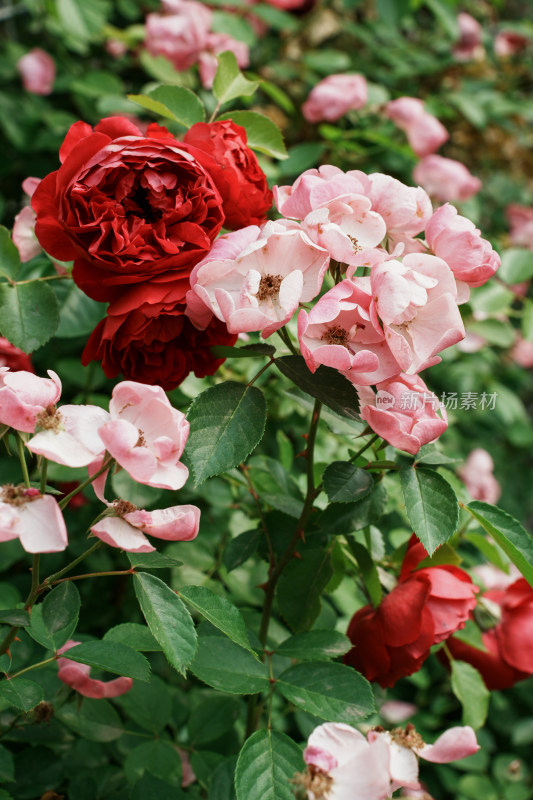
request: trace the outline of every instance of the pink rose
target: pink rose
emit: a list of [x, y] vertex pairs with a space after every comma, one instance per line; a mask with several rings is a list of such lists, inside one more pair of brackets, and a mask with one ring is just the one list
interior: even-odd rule
[[444, 408], [418, 375], [403, 375], [377, 385], [377, 395], [371, 388], [363, 387], [358, 389], [360, 400], [361, 416], [375, 432], [393, 446], [412, 454], [416, 454], [422, 445], [437, 439], [447, 428], [447, 416]]
[[419, 184], [433, 197], [440, 202], [454, 201], [465, 201], [479, 192], [482, 185], [481, 180], [471, 174], [465, 165], [455, 160], [433, 154], [425, 157], [418, 163], [413, 172], [413, 178]]
[[458, 15], [457, 20], [459, 31], [459, 40], [453, 50], [453, 55], [457, 61], [465, 62], [472, 60], [479, 60], [483, 59], [485, 52], [482, 42], [482, 28], [479, 22], [473, 18], [470, 14], [463, 12]]
[[463, 467], [458, 472], [459, 477], [463, 480], [469, 493], [473, 499], [482, 501], [493, 504], [497, 502], [501, 494], [501, 487], [493, 474], [494, 464], [493, 460], [489, 453], [482, 448], [475, 448], [469, 455]]
[[53, 462], [75, 468], [86, 466], [104, 455], [105, 447], [96, 430], [109, 420], [109, 413], [100, 407], [88, 405], [63, 405], [58, 410], [54, 407], [41, 414], [38, 423], [39, 430], [28, 442], [26, 446], [32, 452], [43, 456]]
[[314, 87], [302, 107], [302, 113], [309, 122], [314, 123], [324, 120], [331, 122], [338, 120], [351, 110], [359, 110], [366, 105], [368, 98], [368, 92], [366, 80], [362, 75], [354, 74], [334, 74], [325, 78]]
[[516, 204], [512, 204], [506, 207], [506, 216], [511, 229], [510, 232], [510, 237], [512, 244], [519, 247], [524, 247], [533, 250], [533, 207], [529, 207]]
[[496, 36], [494, 40], [494, 53], [500, 58], [506, 58], [516, 54], [524, 50], [531, 41], [531, 37], [512, 31], [501, 31]]
[[533, 369], [533, 342], [525, 339], [518, 334], [510, 353], [511, 358], [519, 365], [526, 369]]
[[19, 59], [17, 63], [17, 68], [21, 76], [24, 87], [26, 91], [39, 95], [49, 95], [52, 91], [56, 72], [55, 63], [51, 56], [43, 50], [39, 48], [34, 48]]
[[385, 222], [390, 243], [389, 249], [398, 243], [404, 244], [405, 252], [416, 252], [421, 246], [421, 241], [413, 238], [423, 231], [433, 212], [431, 201], [424, 189], [420, 187], [409, 187], [393, 177], [380, 173], [373, 173], [368, 176], [368, 185], [367, 194], [372, 203], [372, 209], [379, 214]]
[[39, 416], [48, 408], [57, 402], [61, 394], [61, 381], [55, 372], [48, 370], [49, 378], [40, 378], [32, 373], [21, 370], [13, 372], [7, 367], [0, 367], [0, 423], [7, 425], [19, 431], [33, 433]]
[[144, 534], [168, 541], [189, 541], [195, 538], [199, 531], [200, 509], [192, 505], [175, 506], [164, 509], [158, 509], [150, 512], [140, 509], [125, 501], [120, 500], [108, 505], [110, 510], [114, 510], [114, 515], [108, 515], [91, 527], [91, 532], [108, 545], [130, 552], [144, 553], [156, 550]]
[[406, 133], [409, 143], [415, 154], [421, 157], [434, 152], [449, 138], [449, 134], [439, 120], [425, 110], [423, 102], [415, 98], [409, 97], [401, 97], [388, 103], [385, 108], [385, 114], [402, 130]]
[[164, 3], [166, 14], [154, 13], [148, 14], [146, 18], [146, 35], [145, 46], [152, 55], [162, 55], [169, 59], [177, 70], [186, 70], [197, 62], [200, 54], [206, 48], [212, 17], [212, 12], [207, 6], [194, 0], [173, 0], [172, 3]]
[[42, 495], [37, 489], [18, 486], [7, 485], [0, 488], [0, 543], [18, 538], [23, 548], [30, 553], [49, 553], [63, 551], [68, 546], [67, 529], [57, 502], [51, 495]]
[[[133, 685], [132, 679], [127, 677], [120, 677], [106, 682], [90, 678], [91, 667], [74, 661], [65, 657], [58, 658], [58, 672], [57, 677], [63, 682], [83, 696], [95, 699], [112, 698], [122, 695], [129, 691]], [[61, 654], [82, 643], [69, 639], [57, 652]]]

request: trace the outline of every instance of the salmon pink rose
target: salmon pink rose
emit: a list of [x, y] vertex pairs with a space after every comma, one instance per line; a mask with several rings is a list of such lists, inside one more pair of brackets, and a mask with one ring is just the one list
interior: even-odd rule
[[21, 76], [24, 88], [27, 91], [39, 95], [48, 95], [52, 93], [56, 72], [56, 67], [53, 58], [45, 51], [40, 48], [34, 48], [19, 59], [17, 63], [17, 68]]
[[224, 221], [221, 198], [211, 177], [184, 144], [180, 143], [163, 128], [155, 124], [149, 126], [145, 136], [133, 122], [121, 117], [111, 117], [101, 121], [94, 129], [80, 121], [71, 127], [60, 150], [61, 168], [43, 178], [32, 198], [32, 205], [37, 215], [36, 234], [45, 251], [62, 261], [74, 260], [73, 278], [81, 289], [95, 300], [109, 301], [122, 294], [124, 285], [151, 281], [172, 282], [188, 275], [192, 267], [208, 252]]
[[37, 489], [20, 486], [6, 485], [0, 488], [0, 543], [18, 538], [25, 551], [29, 553], [50, 553], [64, 551], [68, 543], [66, 526], [57, 502], [51, 495], [42, 495]]
[[435, 154], [430, 154], [422, 159], [413, 170], [413, 178], [419, 184], [436, 200], [440, 202], [460, 202], [465, 201], [479, 192], [482, 185], [481, 180], [471, 174], [465, 165], [458, 161]]
[[188, 69], [196, 63], [201, 52], [205, 49], [212, 20], [212, 12], [207, 6], [194, 0], [165, 0], [163, 4], [162, 13], [149, 13], [146, 18], [146, 35], [145, 46], [152, 55], [163, 55], [180, 71]]
[[434, 152], [449, 138], [449, 133], [436, 117], [427, 112], [422, 101], [412, 97], [401, 97], [388, 103], [385, 108], [386, 116], [390, 119], [402, 130], [406, 133], [410, 145], [416, 155], [422, 157]]
[[354, 74], [334, 74], [327, 77], [319, 82], [311, 91], [302, 108], [302, 113], [307, 121], [314, 123], [324, 120], [332, 122], [339, 119], [351, 110], [359, 110], [366, 105], [368, 98], [368, 90], [366, 80], [362, 75]]

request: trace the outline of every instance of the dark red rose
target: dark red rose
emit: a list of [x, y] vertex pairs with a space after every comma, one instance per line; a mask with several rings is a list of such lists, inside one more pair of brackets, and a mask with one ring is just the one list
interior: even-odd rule
[[189, 287], [188, 278], [170, 285], [146, 284], [132, 287], [118, 300], [109, 306], [106, 318], [100, 322], [91, 335], [82, 354], [82, 362], [85, 366], [92, 360], [100, 360], [105, 374], [112, 379], [121, 373], [125, 379], [161, 386], [166, 390], [173, 389], [183, 381], [191, 371], [199, 378], [213, 374], [224, 361], [213, 356], [209, 348], [214, 345], [233, 345], [238, 337], [229, 333], [225, 325], [214, 317], [205, 330], [198, 330], [185, 315], [185, 293]]
[[268, 187], [266, 177], [259, 165], [257, 158], [247, 145], [247, 135], [245, 129], [229, 120], [210, 123], [197, 123], [188, 130], [184, 137], [184, 142], [198, 150], [195, 154], [197, 159], [213, 177], [222, 198], [224, 214], [226, 218], [224, 226], [232, 231], [249, 225], [262, 223], [271, 207], [273, 198], [272, 193]]
[[8, 367], [13, 371], [21, 371], [34, 372], [30, 356], [10, 343], [7, 339], [0, 337], [0, 367]]
[[135, 124], [122, 117], [111, 117], [101, 121], [94, 129], [80, 121], [71, 127], [60, 150], [61, 168], [42, 179], [32, 198], [32, 205], [37, 215], [35, 232], [43, 248], [54, 257], [64, 261], [74, 260], [73, 278], [83, 291], [96, 300], [109, 301], [119, 296], [122, 286], [154, 279], [172, 281], [189, 273], [193, 266], [208, 252], [224, 221], [220, 195], [211, 177], [191, 153], [189, 148], [176, 140], [166, 129], [154, 124], [149, 126], [144, 136]]
[[[457, 659], [468, 662], [480, 672], [487, 687], [492, 690], [509, 688], [533, 674], [533, 589], [524, 578], [520, 578], [506, 589], [487, 591], [481, 598], [492, 603], [501, 616], [494, 626], [482, 633], [482, 641], [486, 650], [481, 650], [453, 637], [447, 643], [452, 656]], [[446, 663], [444, 656], [441, 660]]]
[[378, 682], [383, 688], [393, 686], [398, 679], [418, 671], [429, 654], [431, 647], [463, 627], [476, 602], [475, 595], [478, 590], [465, 571], [453, 566], [445, 565], [414, 569], [428, 555], [422, 544], [413, 536], [402, 566], [399, 583], [383, 600], [377, 608], [368, 605], [358, 611], [351, 620], [347, 634], [355, 647], [345, 656], [345, 662], [360, 671], [368, 680]]

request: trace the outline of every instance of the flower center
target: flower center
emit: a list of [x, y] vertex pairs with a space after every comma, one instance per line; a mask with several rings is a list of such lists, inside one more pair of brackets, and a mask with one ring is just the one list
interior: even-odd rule
[[279, 275], [264, 275], [261, 279], [257, 293], [257, 298], [259, 302], [263, 302], [278, 295], [282, 280], [284, 279]]
[[360, 246], [356, 237], [348, 235], [348, 237], [352, 244], [353, 252], [356, 253], [361, 252], [363, 248]]
[[35, 488], [28, 488], [24, 486], [15, 486], [11, 484], [8, 484], [0, 489], [0, 498], [2, 502], [14, 506], [21, 506], [37, 498], [41, 497], [40, 492]]
[[135, 447], [146, 446], [146, 441], [144, 437], [144, 432], [140, 429], [138, 429], [139, 437], [135, 445], [134, 444]]
[[328, 344], [333, 345], [339, 345], [347, 347], [348, 343], [348, 332], [343, 328], [339, 326], [335, 326], [330, 328], [325, 332], [321, 338]]
[[63, 429], [61, 412], [57, 410], [56, 405], [50, 404], [36, 416], [36, 431], [41, 430], [51, 430], [57, 433], [58, 432]]
[[137, 511], [137, 507], [129, 501], [122, 499], [113, 501], [113, 506], [115, 510], [117, 516], [122, 517], [127, 513], [131, 513]]
[[400, 728], [393, 729], [390, 733], [392, 739], [398, 743], [399, 745], [413, 749], [420, 749], [425, 745], [424, 741], [411, 723], [409, 723], [404, 730]]
[[[291, 782], [297, 786], [297, 797], [307, 798], [309, 794], [317, 800], [327, 800], [333, 785], [333, 779], [328, 775], [313, 765], [309, 765], [307, 772], [301, 773], [296, 773]], [[304, 794], [301, 793], [304, 789]]]

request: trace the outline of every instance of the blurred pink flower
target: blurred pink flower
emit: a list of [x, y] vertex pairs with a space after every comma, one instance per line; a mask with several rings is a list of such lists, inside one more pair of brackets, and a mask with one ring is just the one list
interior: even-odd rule
[[144, 553], [156, 550], [146, 537], [144, 533], [159, 539], [170, 541], [189, 541], [195, 538], [198, 533], [200, 517], [200, 509], [192, 505], [176, 506], [164, 509], [158, 509], [150, 512], [140, 509], [125, 501], [115, 501], [114, 505], [109, 503], [109, 509], [114, 511], [115, 515], [109, 514], [91, 527], [91, 531], [95, 536], [111, 546], [130, 552]]
[[411, 454], [416, 454], [422, 445], [437, 439], [447, 428], [447, 416], [444, 408], [418, 375], [403, 375], [377, 384], [377, 394], [369, 387], [358, 387], [361, 416], [375, 432], [393, 446]]
[[524, 247], [533, 250], [533, 207], [530, 207], [517, 204], [512, 204], [506, 207], [506, 216], [510, 226], [510, 237], [512, 244], [519, 247]]
[[456, 44], [453, 50], [453, 54], [456, 60], [463, 62], [474, 60], [480, 60], [485, 56], [485, 51], [482, 42], [482, 26], [470, 14], [463, 12], [458, 14], [457, 20], [459, 32], [459, 40]]
[[379, 711], [381, 717], [389, 724], [398, 724], [405, 721], [418, 712], [418, 707], [414, 704], [409, 702], [398, 700], [388, 700], [383, 703]]
[[48, 95], [52, 93], [56, 70], [55, 63], [52, 57], [46, 52], [39, 48], [34, 48], [19, 59], [17, 63], [17, 68], [22, 79], [23, 85], [26, 91], [39, 95]]
[[[97, 679], [90, 678], [91, 667], [74, 661], [65, 657], [57, 658], [59, 668], [57, 676], [61, 681], [85, 697], [96, 699], [113, 698], [124, 694], [132, 688], [133, 682], [131, 678], [121, 677], [105, 682]], [[68, 640], [56, 653], [61, 654], [82, 643], [74, 640]]]
[[462, 468], [458, 470], [459, 477], [463, 480], [468, 491], [473, 499], [495, 504], [501, 495], [501, 488], [493, 473], [494, 467], [494, 463], [492, 458], [488, 452], [482, 448], [477, 448], [471, 451]]
[[198, 61], [199, 55], [206, 48], [212, 17], [212, 12], [207, 6], [194, 0], [167, 0], [163, 4], [164, 13], [149, 13], [146, 18], [146, 35], [145, 46], [152, 55], [162, 55], [169, 59], [177, 70], [186, 70]]
[[533, 342], [525, 339], [521, 335], [517, 335], [515, 342], [510, 352], [511, 358], [518, 364], [526, 369], [533, 369]]
[[[30, 260], [43, 251], [42, 248], [35, 234], [35, 228], [36, 214], [30, 206], [24, 206], [15, 218], [12, 233], [12, 239], [18, 250], [22, 262], [24, 263]], [[22, 186], [23, 190], [29, 198], [31, 198], [41, 179], [29, 177], [23, 181]]]
[[48, 553], [64, 551], [68, 544], [67, 530], [57, 502], [51, 495], [42, 495], [37, 489], [20, 486], [6, 485], [0, 488], [0, 542], [7, 541], [18, 538], [23, 548], [30, 553]]
[[361, 74], [333, 74], [323, 79], [312, 89], [306, 101], [302, 106], [302, 113], [309, 122], [315, 123], [323, 120], [331, 122], [338, 120], [348, 112], [352, 110], [359, 110], [366, 105], [368, 98], [368, 92], [366, 80]]
[[501, 31], [496, 36], [494, 40], [494, 51], [496, 55], [501, 58], [506, 58], [521, 52], [528, 46], [532, 40], [529, 36], [512, 31]]
[[440, 202], [454, 201], [465, 201], [479, 192], [482, 186], [481, 180], [470, 173], [465, 165], [455, 160], [433, 154], [425, 157], [414, 167], [413, 176], [415, 181], [423, 187], [433, 197]]
[[33, 433], [39, 415], [59, 400], [62, 388], [60, 379], [55, 372], [48, 370], [49, 378], [41, 378], [32, 373], [23, 370], [12, 371], [7, 367], [0, 367], [0, 423], [7, 425], [19, 431]]
[[208, 89], [212, 88], [218, 66], [217, 55], [226, 51], [230, 51], [235, 55], [238, 66], [242, 69], [248, 67], [250, 62], [249, 49], [248, 45], [244, 42], [235, 39], [228, 34], [220, 33], [209, 33], [207, 37], [205, 47], [199, 55], [198, 59], [200, 79], [204, 88]]
[[436, 117], [426, 111], [422, 100], [410, 97], [401, 97], [393, 101], [388, 102], [385, 107], [385, 114], [390, 119], [402, 130], [406, 133], [409, 143], [415, 154], [421, 157], [435, 152], [449, 137], [449, 133]]

